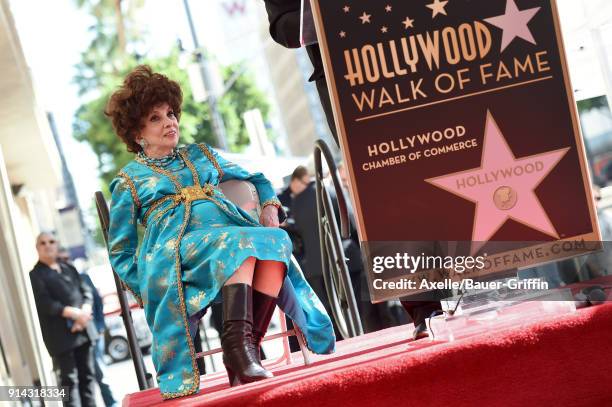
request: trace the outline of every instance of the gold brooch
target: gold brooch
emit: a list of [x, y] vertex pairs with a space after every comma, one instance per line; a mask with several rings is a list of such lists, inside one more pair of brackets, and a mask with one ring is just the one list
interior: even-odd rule
[[214, 189], [212, 185], [207, 183], [204, 187], [196, 186], [191, 186], [182, 188], [179, 196], [179, 200], [189, 203], [198, 200], [206, 199], [214, 194]]

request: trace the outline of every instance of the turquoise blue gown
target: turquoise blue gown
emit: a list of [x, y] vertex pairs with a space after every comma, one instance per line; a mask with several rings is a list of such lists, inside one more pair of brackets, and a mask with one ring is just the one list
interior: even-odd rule
[[[255, 185], [262, 203], [276, 202], [275, 193], [269, 181], [260, 173], [252, 174], [224, 159], [204, 143], [179, 148], [176, 158], [155, 164], [138, 157], [124, 167], [109, 186], [112, 195], [109, 231], [109, 255], [113, 268], [144, 309], [153, 337], [152, 355], [162, 396], [167, 399], [196, 393], [199, 389], [199, 375], [196, 363], [193, 339], [195, 323], [219, 292], [226, 281], [248, 257], [283, 262], [287, 268], [287, 275], [279, 296], [279, 305], [300, 329], [309, 349], [318, 354], [332, 353], [336, 344], [331, 322], [321, 303], [298, 270], [290, 262], [292, 247], [287, 233], [279, 228], [264, 227], [249, 214], [226, 199], [218, 187], [218, 183], [232, 179], [247, 180]], [[138, 247], [137, 222], [145, 226], [144, 238]], [[203, 188], [189, 188], [197, 185]]]

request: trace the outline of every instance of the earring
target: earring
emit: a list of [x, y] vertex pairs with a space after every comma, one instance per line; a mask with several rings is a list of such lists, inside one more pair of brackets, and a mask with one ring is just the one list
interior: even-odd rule
[[142, 148], [143, 150], [145, 149], [147, 144], [145, 139], [141, 139], [141, 140], [137, 142]]

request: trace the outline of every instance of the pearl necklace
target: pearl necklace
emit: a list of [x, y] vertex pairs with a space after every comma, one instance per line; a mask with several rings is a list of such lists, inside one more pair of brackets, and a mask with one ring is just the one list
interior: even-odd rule
[[153, 158], [148, 156], [142, 151], [138, 152], [137, 156], [142, 162], [159, 167], [165, 167], [172, 163], [176, 159], [178, 155], [178, 151], [175, 147], [171, 153], [165, 156], [158, 158]]

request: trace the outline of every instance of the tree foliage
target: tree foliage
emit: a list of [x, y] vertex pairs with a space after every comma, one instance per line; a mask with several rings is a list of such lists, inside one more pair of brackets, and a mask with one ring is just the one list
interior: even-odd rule
[[[208, 104], [194, 101], [187, 73], [181, 66], [181, 53], [177, 46], [162, 58], [153, 58], [130, 51], [136, 49], [143, 49], [143, 34], [131, 25], [131, 15], [135, 12], [140, 1], [130, 2], [130, 11], [122, 15], [121, 0], [75, 0], [77, 6], [87, 10], [95, 17], [95, 23], [91, 28], [93, 38], [89, 48], [82, 53], [74, 80], [78, 86], [80, 95], [88, 101], [81, 105], [74, 118], [73, 133], [77, 140], [89, 143], [97, 156], [102, 180], [106, 186], [121, 168], [133, 158], [119, 138], [114, 134], [110, 121], [104, 114], [106, 104], [111, 94], [121, 83], [124, 77], [138, 64], [149, 64], [154, 71], [163, 73], [180, 84], [183, 91], [183, 102], [180, 126], [182, 143], [201, 142], [215, 144]], [[248, 144], [249, 138], [241, 116], [249, 109], [260, 109], [265, 121], [269, 111], [269, 105], [264, 94], [258, 90], [252, 77], [240, 65], [225, 67], [222, 73], [224, 80], [234, 79], [230, 89], [220, 98], [218, 106], [225, 123], [228, 147], [238, 152]], [[125, 33], [125, 45], [119, 40], [118, 33]]]
[[577, 103], [579, 112], [584, 112], [592, 110], [601, 110], [605, 112], [609, 111], [607, 101], [605, 96], [596, 97], [579, 101]]

